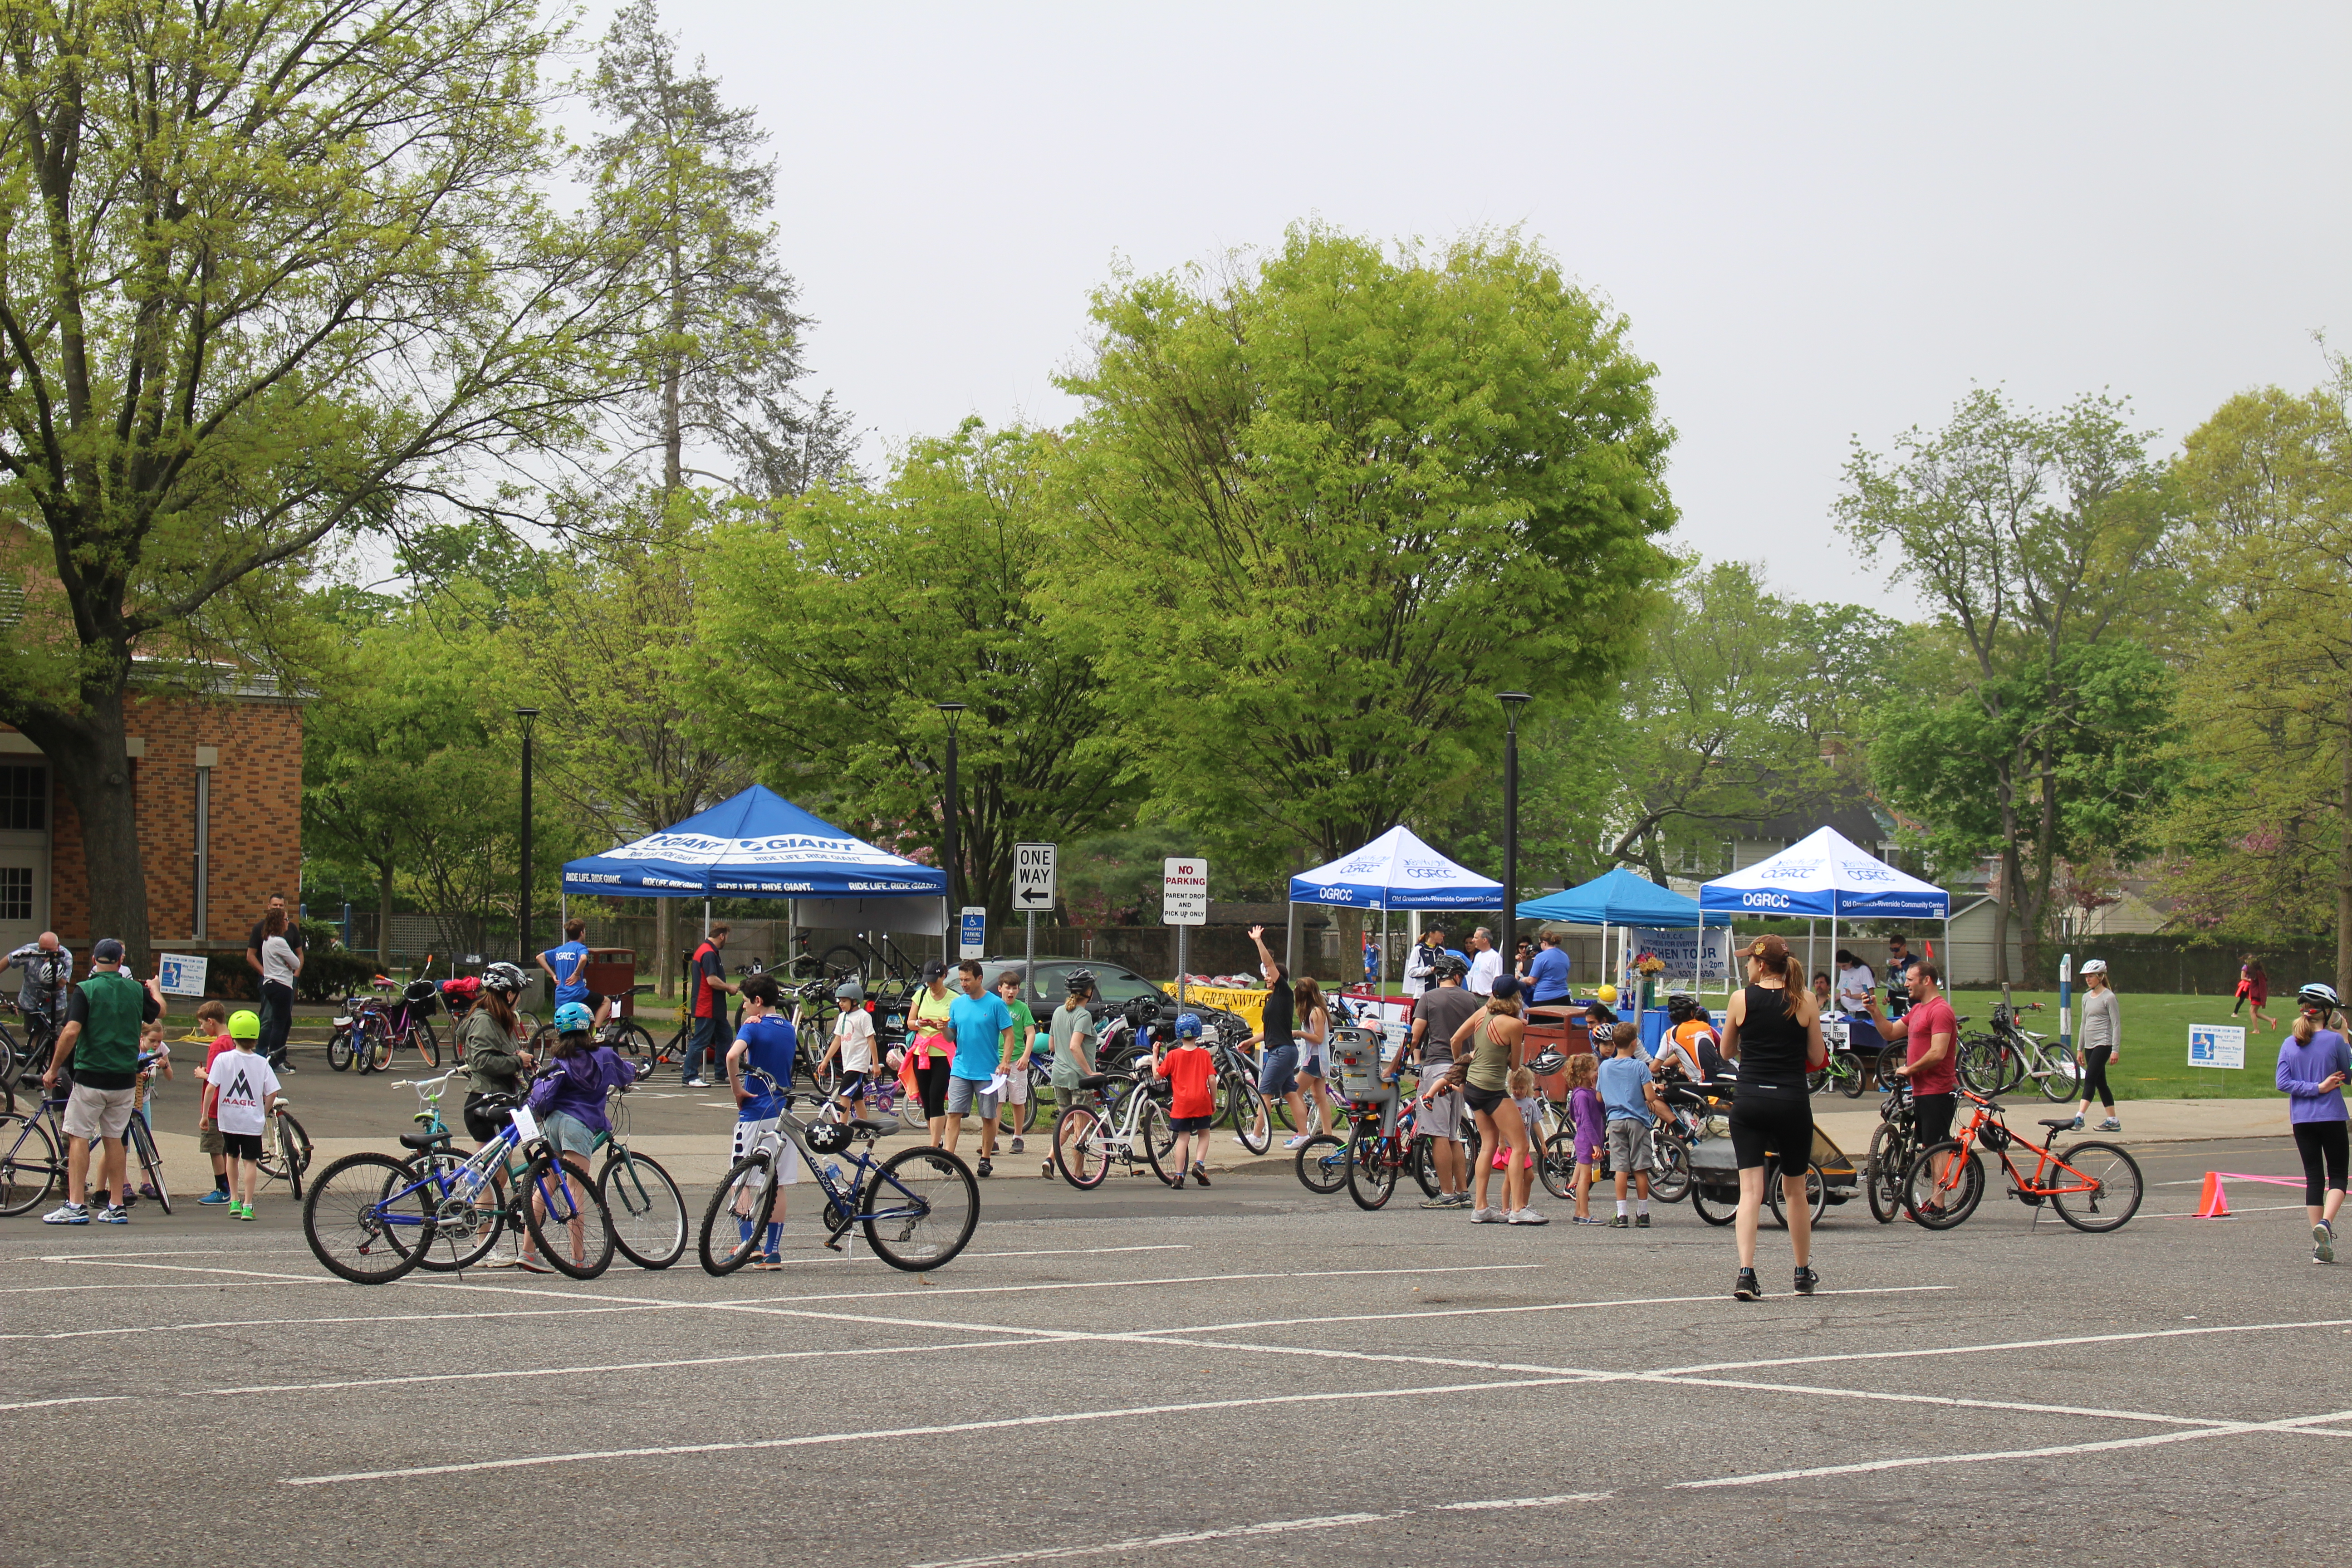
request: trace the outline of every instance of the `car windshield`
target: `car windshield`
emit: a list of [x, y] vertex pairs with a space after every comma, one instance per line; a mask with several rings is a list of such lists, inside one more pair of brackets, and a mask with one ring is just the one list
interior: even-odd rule
[[1066, 994], [1066, 975], [1079, 968], [1090, 969], [1095, 977], [1097, 1000], [1114, 1005], [1142, 996], [1166, 996], [1158, 985], [1119, 966], [1065, 960], [1052, 964], [1039, 961], [1030, 998], [1033, 1010], [1042, 1003], [1057, 1006]]

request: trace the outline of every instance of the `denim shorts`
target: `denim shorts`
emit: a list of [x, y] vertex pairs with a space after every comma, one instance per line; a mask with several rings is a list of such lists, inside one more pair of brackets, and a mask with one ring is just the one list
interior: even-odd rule
[[1259, 1085], [1260, 1093], [1271, 1098], [1287, 1095], [1297, 1089], [1298, 1051], [1296, 1046], [1265, 1049], [1262, 1058]]
[[577, 1153], [584, 1158], [593, 1152], [599, 1135], [578, 1118], [566, 1111], [551, 1110], [541, 1121], [541, 1129], [548, 1142], [560, 1153]]

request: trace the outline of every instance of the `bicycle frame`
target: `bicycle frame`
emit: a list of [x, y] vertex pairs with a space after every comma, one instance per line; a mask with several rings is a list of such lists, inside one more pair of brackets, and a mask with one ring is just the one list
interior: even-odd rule
[[[787, 1139], [797, 1152], [826, 1201], [827, 1248], [837, 1250], [838, 1238], [855, 1224], [921, 1216], [929, 1212], [929, 1202], [881, 1168], [873, 1156], [874, 1133], [863, 1135], [864, 1150], [844, 1151], [853, 1166], [845, 1189], [834, 1179], [832, 1169], [810, 1148], [807, 1139], [808, 1124], [792, 1112], [793, 1095], [777, 1086], [771, 1076], [755, 1068], [747, 1068], [747, 1079], [755, 1078], [783, 1101], [774, 1128], [762, 1133], [752, 1152], [775, 1151]], [[867, 1188], [887, 1182], [908, 1203], [888, 1208], [866, 1208]], [[826, 1162], [841, 1156], [823, 1156]]]
[[[1959, 1149], [1936, 1186], [1939, 1194], [1950, 1190], [1956, 1180], [1952, 1173], [1959, 1170], [1980, 1145], [1995, 1154], [2011, 1182], [2013, 1191], [2036, 1199], [2056, 1195], [2095, 1194], [2101, 1184], [2068, 1165], [2050, 1149], [2010, 1129], [2000, 1116], [2001, 1108], [1989, 1099], [1963, 1090], [1976, 1109], [1967, 1125], [1954, 1136]], [[2032, 1181], [2026, 1181], [2010, 1157], [2010, 1149], [2021, 1145], [2034, 1152], [2036, 1158]], [[2073, 1185], [2043, 1184], [2042, 1174], [2053, 1167], [2074, 1178]], [[2001, 1135], [1997, 1141], [1984, 1137], [1984, 1129], [1997, 1126]]]

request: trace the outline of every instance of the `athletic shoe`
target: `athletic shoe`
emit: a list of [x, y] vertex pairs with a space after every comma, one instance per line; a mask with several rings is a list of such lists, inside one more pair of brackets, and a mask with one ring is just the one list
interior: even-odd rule
[[233, 1216], [238, 1220], [250, 1222], [255, 1220], [257, 1216], [249, 1205], [233, 1211]]
[[90, 1216], [86, 1205], [66, 1202], [43, 1217], [43, 1223], [52, 1225], [88, 1225], [90, 1221]]
[[138, 1191], [140, 1195], [149, 1199], [159, 1199], [161, 1194], [152, 1183], [142, 1183]]
[[1818, 1276], [1809, 1267], [1800, 1266], [1794, 1271], [1793, 1287], [1796, 1293], [1801, 1296], [1811, 1296], [1818, 1284]]
[[1737, 1300], [1759, 1300], [1763, 1299], [1763, 1292], [1755, 1271], [1752, 1268], [1743, 1268], [1738, 1270], [1733, 1293]]
[[1471, 1194], [1466, 1191], [1446, 1195], [1445, 1200], [1450, 1206], [1460, 1208], [1471, 1207], [1474, 1200]]
[[751, 1267], [755, 1269], [764, 1271], [779, 1270], [782, 1267], [779, 1257], [774, 1252], [754, 1256], [751, 1262]]
[[1621, 1214], [1610, 1219], [1607, 1223], [1610, 1228], [1629, 1228], [1631, 1223], [1627, 1215]]
[[511, 1268], [520, 1267], [520, 1258], [515, 1254], [493, 1252], [476, 1266], [482, 1268]]
[[1514, 1212], [1507, 1216], [1507, 1223], [1514, 1225], [1540, 1226], [1549, 1223], [1547, 1216], [1529, 1207]]
[[1307, 1135], [1294, 1135], [1286, 1140], [1284, 1145], [1285, 1150], [1294, 1151], [1303, 1147], [1310, 1141]]
[[1455, 1201], [1451, 1194], [1442, 1194], [1435, 1197], [1427, 1198], [1422, 1201], [1419, 1206], [1423, 1209], [1432, 1210], [1448, 1209], [1456, 1206]]
[[2072, 1119], [2070, 1130], [2074, 1131], [2082, 1131], [2084, 1125], [2084, 1121], [2083, 1116], [2077, 1115]]
[[2099, 1124], [2098, 1131], [2112, 1132], [2118, 1132], [2123, 1130], [2119, 1119], [2110, 1116]]
[[1190, 1174], [1198, 1185], [1204, 1188], [1210, 1186], [1211, 1183], [1203, 1163], [1195, 1161], [1190, 1170]]
[[986, 1157], [982, 1157], [978, 1163], [976, 1175], [982, 1178], [992, 1177], [992, 1165], [991, 1160]]
[[2333, 1244], [2334, 1238], [2332, 1228], [2326, 1222], [2321, 1222], [2312, 1226], [2313, 1259], [2315, 1263], [2328, 1264], [2333, 1262], [2335, 1256]]
[[1010, 1146], [1010, 1153], [1021, 1153], [1025, 1152], [1024, 1139], [1017, 1135], [1012, 1139]]
[[709, 1083], [705, 1080], [698, 1078], [684, 1080], [683, 1088], [703, 1088], [709, 1087]]
[[553, 1271], [551, 1267], [535, 1258], [518, 1258], [516, 1266], [523, 1271], [538, 1274], [551, 1274]]
[[1185, 1176], [1181, 1173], [1167, 1184], [1173, 1190], [1181, 1190], [1184, 1184]]
[[129, 1216], [125, 1209], [120, 1205], [113, 1205], [100, 1209], [93, 1217], [100, 1223], [118, 1225], [129, 1224]]
[[230, 1204], [231, 1200], [226, 1193], [215, 1189], [202, 1195], [197, 1201], [200, 1205], [215, 1205]]
[[1633, 1225], [1635, 1228], [1651, 1228], [1651, 1216], [1646, 1214], [1634, 1215]]
[[290, 1060], [287, 1060], [276, 1064], [273, 1070], [281, 1075], [294, 1073], [297, 1069]]
[[1474, 1207], [1471, 1212], [1471, 1222], [1475, 1224], [1483, 1224], [1504, 1223], [1506, 1217], [1501, 1210], [1489, 1207]]
[[1604, 1226], [1608, 1226], [1608, 1221], [1599, 1216], [1586, 1215], [1572, 1216], [1572, 1223], [1579, 1225]]

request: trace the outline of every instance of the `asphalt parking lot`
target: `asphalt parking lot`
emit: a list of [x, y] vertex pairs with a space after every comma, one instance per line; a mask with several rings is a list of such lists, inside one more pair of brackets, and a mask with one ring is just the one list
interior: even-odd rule
[[16, 1462], [0, 1525], [0, 1561], [32, 1563], [539, 1563], [563, 1550], [658, 1564], [725, 1561], [967, 1565], [1094, 1559], [1426, 1564], [1622, 1561], [1630, 1553], [1864, 1564], [2042, 1552], [2097, 1563], [2341, 1562], [2352, 1417], [2352, 1266], [2312, 1267], [2294, 1191], [2240, 1185], [2229, 1222], [2188, 1218], [2203, 1170], [2291, 1171], [2292, 1148], [2269, 1139], [2148, 1151], [2149, 1204], [2121, 1233], [2084, 1237], [1993, 1196], [1964, 1228], [1938, 1237], [1833, 1209], [1816, 1250], [1824, 1294], [1788, 1295], [1785, 1241], [1766, 1234], [1766, 1302], [1730, 1300], [1731, 1237], [1664, 1205], [1651, 1231], [1485, 1226], [1406, 1205], [1370, 1215], [1267, 1174], [1178, 1194], [1120, 1179], [1092, 1194], [1038, 1181], [990, 1183], [971, 1249], [927, 1279], [822, 1252], [803, 1203], [789, 1225], [782, 1272], [711, 1279], [688, 1262], [658, 1275], [620, 1267], [587, 1285], [499, 1271], [354, 1288], [319, 1269], [282, 1200], [247, 1226], [202, 1209], [110, 1228], [0, 1225], [0, 1297], [14, 1304], [0, 1414]]

